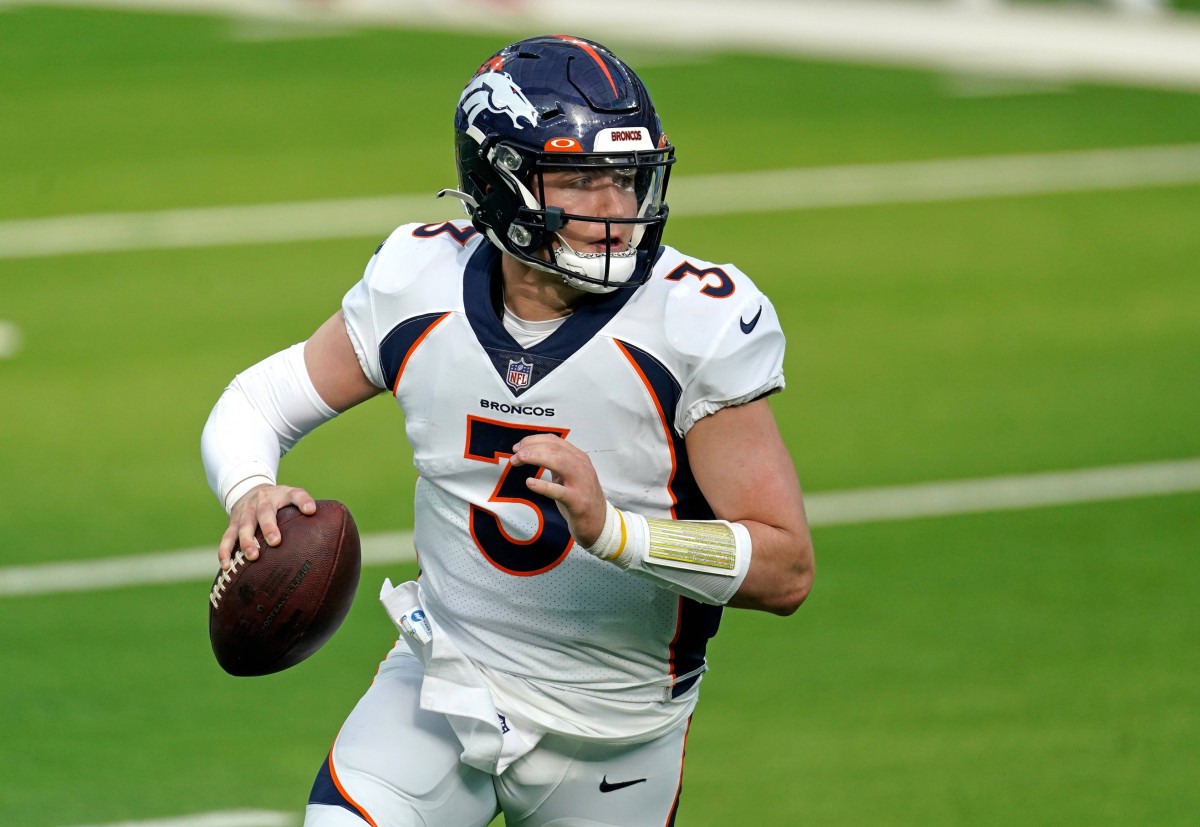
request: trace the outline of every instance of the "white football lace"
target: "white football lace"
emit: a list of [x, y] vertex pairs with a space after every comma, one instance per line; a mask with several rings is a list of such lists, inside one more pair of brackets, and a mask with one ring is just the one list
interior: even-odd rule
[[230, 568], [221, 572], [210, 593], [210, 602], [215, 610], [218, 608], [225, 591], [232, 579], [233, 575], [237, 573], [238, 566], [248, 562], [242, 551], [238, 549], [231, 561]]

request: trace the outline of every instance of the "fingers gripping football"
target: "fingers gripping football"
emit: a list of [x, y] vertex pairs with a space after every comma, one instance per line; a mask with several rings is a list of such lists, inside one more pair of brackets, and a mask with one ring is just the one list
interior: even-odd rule
[[587, 454], [569, 442], [551, 434], [539, 434], [527, 437], [516, 444], [510, 461], [513, 466], [530, 465], [544, 468], [550, 472], [551, 480], [546, 480], [540, 474], [527, 480], [527, 487], [532, 491], [554, 500], [564, 518], [574, 539], [585, 547], [593, 544], [602, 532], [606, 511], [606, 498], [593, 465]]
[[249, 560], [257, 559], [261, 550], [254, 533], [261, 527], [263, 536], [269, 546], [278, 546], [282, 540], [277, 521], [277, 511], [287, 505], [294, 505], [307, 516], [316, 512], [316, 502], [304, 489], [289, 486], [265, 485], [254, 487], [235, 503], [230, 513], [229, 525], [222, 537], [218, 551], [218, 557], [221, 568], [225, 571], [229, 568], [235, 549], [240, 548]]

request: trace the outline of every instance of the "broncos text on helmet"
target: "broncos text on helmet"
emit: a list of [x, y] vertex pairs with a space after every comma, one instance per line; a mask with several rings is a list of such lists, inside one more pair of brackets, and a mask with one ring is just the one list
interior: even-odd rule
[[[476, 228], [507, 254], [535, 268], [560, 275], [570, 286], [598, 294], [643, 283], [649, 276], [669, 212], [664, 199], [675, 150], [666, 139], [647, 90], [634, 71], [599, 43], [565, 35], [534, 37], [506, 46], [482, 64], [464, 89], [455, 113], [456, 155], [460, 189], [441, 192], [461, 199]], [[636, 208], [630, 216], [598, 216], [575, 214], [545, 203], [545, 174], [568, 171], [611, 176], [635, 194]], [[573, 250], [560, 233], [569, 222], [591, 222], [605, 239], [629, 235], [625, 249], [591, 252]]]

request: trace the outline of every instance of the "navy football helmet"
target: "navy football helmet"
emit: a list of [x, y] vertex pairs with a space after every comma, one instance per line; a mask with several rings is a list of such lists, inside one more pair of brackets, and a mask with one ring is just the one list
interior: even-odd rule
[[[507, 254], [538, 269], [561, 275], [568, 285], [597, 294], [639, 285], [648, 279], [669, 212], [664, 197], [675, 150], [667, 141], [647, 90], [635, 73], [604, 46], [581, 38], [557, 35], [529, 38], [505, 47], [481, 65], [460, 96], [455, 118], [456, 156], [460, 189], [438, 193], [461, 198], [474, 226]], [[636, 214], [626, 217], [604, 217], [573, 214], [545, 203], [543, 175], [566, 170], [606, 174], [636, 195]], [[569, 222], [594, 222], [608, 239], [632, 232], [626, 249], [576, 253], [558, 233]], [[620, 235], [614, 225], [633, 225]]]

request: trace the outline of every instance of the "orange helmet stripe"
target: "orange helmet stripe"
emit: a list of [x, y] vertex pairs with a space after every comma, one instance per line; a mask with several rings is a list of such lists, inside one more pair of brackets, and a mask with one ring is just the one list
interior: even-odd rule
[[567, 35], [556, 35], [558, 38], [578, 46], [586, 52], [601, 68], [610, 84], [615, 98], [619, 94], [613, 78], [605, 62], [596, 50], [589, 44], [575, 37]]

